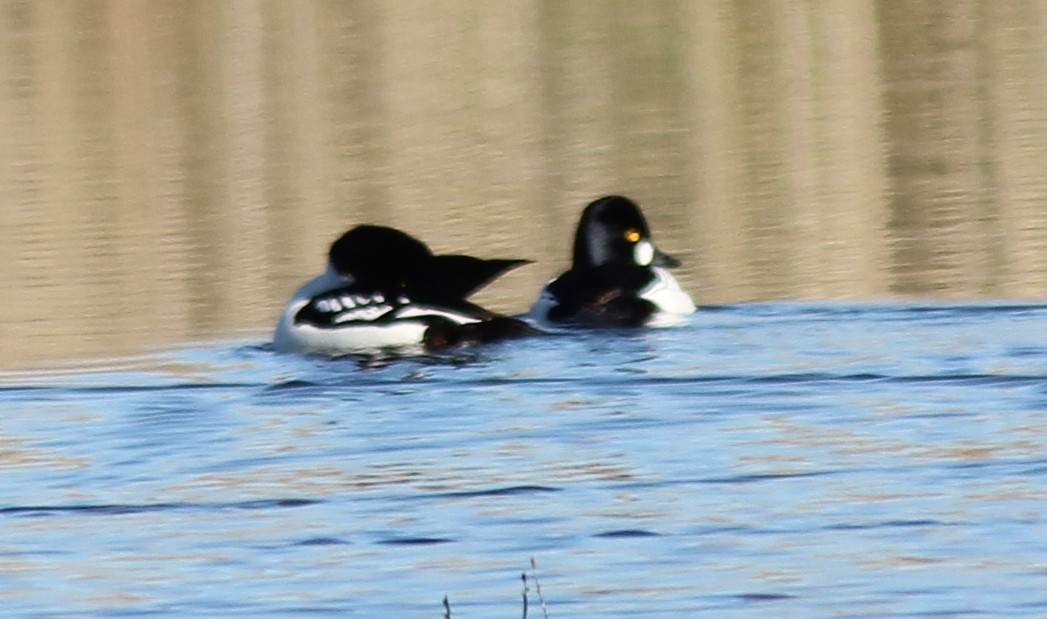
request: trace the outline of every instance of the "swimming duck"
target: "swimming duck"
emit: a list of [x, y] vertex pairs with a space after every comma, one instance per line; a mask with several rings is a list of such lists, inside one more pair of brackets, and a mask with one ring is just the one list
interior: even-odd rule
[[666, 269], [680, 265], [678, 260], [658, 249], [653, 243], [647, 223], [638, 205], [626, 196], [611, 195], [593, 201], [583, 211], [575, 235], [571, 268], [545, 286], [529, 312], [531, 319], [542, 325], [556, 324], [605, 327], [665, 326], [679, 323], [696, 310], [693, 300]]
[[393, 348], [413, 348], [430, 349], [466, 342], [488, 341], [533, 333], [533, 329], [522, 321], [492, 312], [465, 300], [468, 296], [509, 270], [530, 262], [526, 260], [482, 259], [464, 255], [434, 255], [424, 243], [397, 229], [374, 225], [360, 225], [348, 231], [331, 245], [325, 271], [304, 284], [291, 298], [278, 320], [273, 339], [274, 349], [280, 352], [308, 353], [334, 356]]

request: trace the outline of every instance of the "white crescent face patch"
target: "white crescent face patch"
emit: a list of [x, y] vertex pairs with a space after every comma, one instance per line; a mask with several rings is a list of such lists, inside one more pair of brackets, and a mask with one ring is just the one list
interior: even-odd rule
[[642, 240], [635, 245], [633, 253], [635, 263], [641, 266], [649, 266], [654, 259], [655, 251], [654, 247], [648, 240]]

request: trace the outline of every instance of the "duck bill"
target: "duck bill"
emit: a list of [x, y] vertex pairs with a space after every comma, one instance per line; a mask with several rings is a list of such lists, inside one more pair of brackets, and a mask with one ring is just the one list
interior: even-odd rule
[[668, 268], [680, 266], [681, 262], [676, 258], [659, 250], [656, 250], [654, 257], [652, 261], [652, 266], [666, 267]]

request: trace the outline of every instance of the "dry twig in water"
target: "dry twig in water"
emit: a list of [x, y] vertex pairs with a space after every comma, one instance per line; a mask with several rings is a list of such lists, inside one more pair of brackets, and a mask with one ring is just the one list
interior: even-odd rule
[[[535, 559], [532, 557], [530, 561], [533, 579], [535, 584], [535, 589], [540, 605], [544, 619], [548, 619], [548, 615], [547, 606], [542, 595], [540, 583], [537, 576]], [[523, 619], [527, 619], [528, 607], [528, 598], [527, 596], [529, 589], [527, 582], [527, 575], [525, 571], [521, 576], [524, 585], [523, 594]]]

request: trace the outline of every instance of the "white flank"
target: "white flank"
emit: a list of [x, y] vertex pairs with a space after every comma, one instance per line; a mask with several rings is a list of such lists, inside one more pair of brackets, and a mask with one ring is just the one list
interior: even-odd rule
[[548, 320], [548, 314], [551, 309], [559, 304], [556, 298], [548, 289], [548, 285], [541, 290], [539, 296], [533, 304], [527, 314], [523, 318], [540, 328], [547, 330], [558, 327], [557, 323], [553, 323]]
[[[319, 328], [312, 325], [295, 323], [294, 317], [315, 296], [325, 291], [349, 284], [351, 280], [341, 277], [329, 269], [325, 273], [304, 284], [295, 294], [284, 309], [278, 321], [273, 338], [274, 349], [279, 352], [293, 352], [336, 356], [350, 353], [375, 351], [386, 348], [407, 348], [421, 345], [427, 326], [421, 318], [439, 316], [460, 324], [476, 322], [476, 318], [447, 310], [423, 305], [408, 305], [398, 310], [393, 321], [380, 324], [353, 322], [373, 320], [388, 312], [391, 305], [360, 305], [369, 299], [355, 296], [352, 300], [357, 306], [349, 305], [343, 296], [342, 303], [349, 311], [338, 319], [346, 325], [326, 328]], [[369, 301], [380, 301], [376, 298]]]
[[669, 272], [662, 268], [656, 267], [651, 269], [656, 276], [655, 280], [640, 293], [640, 297], [653, 303], [659, 309], [648, 322], [648, 326], [656, 327], [671, 326], [681, 323], [689, 315], [696, 311], [696, 307], [692, 299], [681, 287], [676, 279]]

